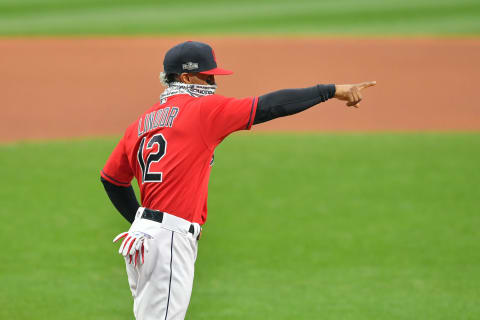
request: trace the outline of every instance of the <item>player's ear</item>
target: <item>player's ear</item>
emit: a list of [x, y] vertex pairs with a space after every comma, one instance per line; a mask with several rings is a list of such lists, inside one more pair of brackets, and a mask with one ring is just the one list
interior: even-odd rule
[[181, 73], [179, 77], [181, 82], [183, 83], [187, 83], [188, 84], [192, 83], [191, 79], [190, 78], [190, 74], [186, 73]]

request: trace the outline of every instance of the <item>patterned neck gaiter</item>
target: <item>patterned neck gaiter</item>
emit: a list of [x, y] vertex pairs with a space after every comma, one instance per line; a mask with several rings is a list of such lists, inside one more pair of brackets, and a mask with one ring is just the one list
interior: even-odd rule
[[187, 84], [179, 82], [172, 82], [166, 90], [160, 95], [160, 99], [162, 100], [171, 96], [181, 94], [187, 94], [193, 97], [198, 97], [210, 95], [214, 94], [216, 90], [217, 86], [215, 85], [207, 85], [191, 84]]

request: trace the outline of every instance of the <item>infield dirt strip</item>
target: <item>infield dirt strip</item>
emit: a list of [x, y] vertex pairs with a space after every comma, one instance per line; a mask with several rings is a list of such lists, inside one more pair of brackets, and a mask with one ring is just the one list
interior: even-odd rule
[[[194, 39], [207, 42], [214, 47], [219, 66], [233, 70], [235, 75], [217, 77], [218, 94], [238, 97], [257, 96], [274, 90], [309, 86], [319, 83], [351, 83], [376, 80], [378, 86], [365, 90], [363, 103], [359, 109], [348, 108], [338, 101], [327, 102], [295, 116], [279, 119], [254, 127], [254, 131], [443, 131], [447, 130], [480, 131], [480, 107], [477, 84], [480, 74], [480, 39], [348, 39], [241, 37], [233, 38], [211, 37], [199, 37]], [[0, 141], [120, 134], [141, 113], [155, 103], [163, 89], [158, 80], [166, 50], [185, 38], [40, 38], [24, 39], [6, 38], [0, 40], [0, 79], [2, 124], [0, 128]]]

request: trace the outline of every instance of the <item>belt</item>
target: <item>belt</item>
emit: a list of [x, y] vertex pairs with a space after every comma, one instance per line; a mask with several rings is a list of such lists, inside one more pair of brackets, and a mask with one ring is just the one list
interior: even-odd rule
[[[165, 215], [168, 215], [168, 213], [163, 212], [156, 210], [145, 208], [142, 213], [141, 218], [146, 219], [160, 223], [162, 223]], [[192, 234], [195, 234], [195, 229], [194, 224], [190, 224], [190, 226], [188, 232]]]

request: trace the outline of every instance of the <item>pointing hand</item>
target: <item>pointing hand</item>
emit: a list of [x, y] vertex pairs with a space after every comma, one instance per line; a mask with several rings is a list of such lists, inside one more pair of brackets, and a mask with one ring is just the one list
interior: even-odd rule
[[370, 82], [365, 82], [357, 84], [343, 85], [336, 85], [336, 92], [334, 97], [338, 99], [343, 101], [347, 101], [346, 105], [350, 107], [352, 106], [358, 108], [360, 104], [359, 104], [362, 99], [362, 95], [361, 91], [366, 88], [377, 85], [375, 80]]

